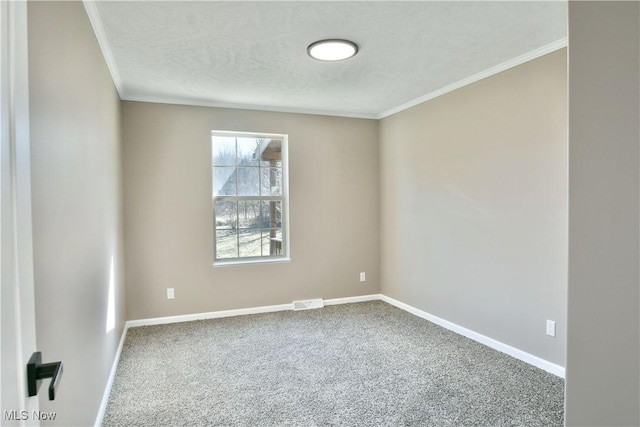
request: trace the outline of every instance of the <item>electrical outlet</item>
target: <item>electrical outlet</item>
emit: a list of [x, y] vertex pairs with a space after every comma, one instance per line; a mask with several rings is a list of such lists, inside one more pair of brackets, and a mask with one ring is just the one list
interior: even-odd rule
[[360, 275], [360, 282], [365, 282], [366, 280], [366, 276], [365, 272], [361, 272]]
[[547, 320], [546, 323], [546, 333], [548, 336], [555, 337], [556, 335], [556, 322], [551, 320]]
[[174, 299], [175, 297], [174, 292], [174, 288], [167, 288], [167, 299]]

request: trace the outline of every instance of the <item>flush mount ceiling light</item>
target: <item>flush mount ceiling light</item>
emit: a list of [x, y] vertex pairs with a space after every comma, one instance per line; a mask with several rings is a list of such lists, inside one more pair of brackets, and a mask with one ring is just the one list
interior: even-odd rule
[[338, 39], [329, 39], [327, 40], [322, 40], [314, 42], [308, 46], [307, 51], [310, 56], [315, 59], [325, 61], [338, 61], [350, 58], [356, 55], [358, 51], [358, 46], [351, 41]]

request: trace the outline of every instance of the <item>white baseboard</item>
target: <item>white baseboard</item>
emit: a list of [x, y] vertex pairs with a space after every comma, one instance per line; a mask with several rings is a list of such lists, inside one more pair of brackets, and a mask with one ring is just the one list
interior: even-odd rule
[[360, 296], [339, 298], [324, 300], [324, 305], [334, 305], [354, 303], [370, 301], [379, 300], [381, 299], [381, 294], [372, 294]]
[[110, 372], [96, 418], [94, 426], [98, 427], [102, 425], [103, 420], [116, 373], [128, 329], [127, 323], [126, 322], [123, 330]]
[[249, 308], [218, 311], [163, 317], [143, 319], [133, 320], [127, 322], [128, 327], [134, 327], [155, 325], [175, 323], [200, 320], [229, 317], [244, 315], [274, 312], [292, 310], [293, 308], [292, 303], [284, 304]]
[[565, 368], [541, 358], [471, 330], [446, 320], [389, 297], [381, 294], [381, 300], [447, 329], [485, 345], [489, 347], [544, 370], [557, 376], [563, 378], [565, 377]]
[[[189, 321], [209, 319], [229, 317], [244, 315], [293, 310], [293, 303], [238, 309], [227, 310], [192, 314], [153, 318], [133, 320], [127, 322], [127, 327], [134, 327], [176, 323]], [[380, 294], [373, 294], [368, 295], [340, 298], [324, 300], [324, 305], [336, 305], [376, 300], [380, 300]]]

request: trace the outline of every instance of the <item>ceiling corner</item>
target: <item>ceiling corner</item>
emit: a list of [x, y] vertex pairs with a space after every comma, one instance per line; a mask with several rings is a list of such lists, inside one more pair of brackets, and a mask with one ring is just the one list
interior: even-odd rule
[[117, 91], [121, 99], [125, 99], [124, 87], [110, 46], [104, 28], [103, 24], [98, 11], [97, 5], [95, 0], [82, 0], [85, 10], [87, 14], [97, 40]]
[[568, 37], [564, 37], [556, 41], [526, 53], [522, 55], [456, 82], [403, 104], [378, 114], [376, 118], [380, 120], [410, 108], [458, 89], [512, 68], [530, 61], [568, 46]]

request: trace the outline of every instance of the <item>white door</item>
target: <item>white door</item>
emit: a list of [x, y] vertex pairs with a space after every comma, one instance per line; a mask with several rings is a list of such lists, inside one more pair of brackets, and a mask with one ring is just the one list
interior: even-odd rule
[[0, 310], [0, 337], [1, 341], [0, 364], [0, 425], [37, 425], [39, 420], [33, 416], [38, 410], [38, 397], [27, 397], [26, 365], [31, 355], [36, 349], [35, 313], [31, 209], [30, 163], [28, 101], [27, 2], [0, 0], [0, 50], [1, 55], [0, 78], [1, 117], [0, 128], [1, 143], [0, 150], [0, 241], [0, 271], [1, 275]]

